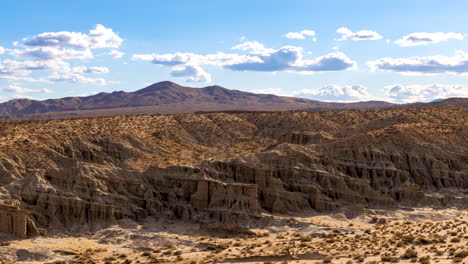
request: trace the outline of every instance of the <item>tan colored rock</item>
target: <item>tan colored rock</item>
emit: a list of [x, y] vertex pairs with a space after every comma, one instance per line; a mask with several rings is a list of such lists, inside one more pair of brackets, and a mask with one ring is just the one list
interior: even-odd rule
[[35, 236], [39, 234], [39, 232], [34, 223], [32, 219], [29, 217], [27, 212], [19, 209], [12, 206], [0, 204], [0, 233], [12, 235], [17, 238], [25, 238]]
[[[51, 232], [72, 232], [98, 229], [126, 219], [140, 221], [146, 218], [178, 218], [206, 223], [252, 226], [268, 223], [267, 214], [295, 214], [309, 211], [322, 212], [344, 212], [347, 217], [353, 217], [366, 208], [394, 209], [401, 205], [408, 206], [467, 207], [468, 165], [466, 161], [468, 150], [468, 110], [464, 108], [420, 108], [370, 111], [279, 112], [261, 113], [213, 113], [176, 115], [124, 116], [46, 121], [0, 122], [0, 198], [17, 201], [16, 209], [3, 215], [1, 219], [6, 222], [5, 232], [28, 235], [29, 231], [17, 229], [30, 219], [32, 223]], [[341, 210], [359, 205], [356, 212]], [[21, 211], [26, 213], [23, 221], [17, 218]]]

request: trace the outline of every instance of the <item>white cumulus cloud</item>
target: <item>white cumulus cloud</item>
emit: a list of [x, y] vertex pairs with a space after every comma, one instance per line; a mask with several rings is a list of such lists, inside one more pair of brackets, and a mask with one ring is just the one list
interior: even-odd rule
[[374, 31], [370, 30], [362, 30], [355, 32], [354, 32], [349, 29], [345, 27], [340, 27], [342, 28], [337, 29], [337, 33], [343, 34], [340, 40], [376, 40], [384, 38], [378, 33]]
[[244, 42], [233, 47], [231, 48], [234, 50], [248, 51], [247, 50], [258, 52], [272, 51], [269, 49], [265, 48], [263, 44], [257, 41], [246, 41], [248, 42]]
[[249, 92], [260, 94], [270, 94], [280, 96], [288, 96], [288, 94], [284, 93], [281, 88], [266, 88], [264, 89], [260, 89], [250, 90]]
[[113, 30], [102, 25], [98, 24], [87, 33], [65, 31], [55, 32], [47, 32], [36, 35], [30, 38], [23, 39], [23, 45], [30, 47], [65, 47], [77, 49], [111, 48], [118, 48], [123, 41]]
[[371, 98], [367, 91], [367, 87], [359, 85], [349, 86], [351, 85], [334, 85], [332, 84], [321, 88], [313, 89], [305, 89], [293, 92], [293, 95], [297, 97], [308, 98], [308, 99], [324, 101], [331, 101], [350, 102], [357, 101], [370, 100]]
[[[339, 71], [352, 69], [356, 67], [356, 63], [349, 58], [343, 53], [339, 52], [331, 53], [311, 59], [303, 59], [303, 50], [301, 47], [285, 46], [278, 49], [265, 48], [264, 45], [256, 41], [248, 41], [233, 47], [234, 50], [238, 50], [246, 52], [246, 54], [230, 53], [218, 53], [202, 55], [191, 53], [148, 54], [134, 54], [132, 57], [133, 60], [149, 61], [155, 64], [169, 67], [173, 67], [172, 71], [179, 72], [184, 72], [185, 76], [189, 72], [193, 73], [194, 80], [211, 80], [211, 78], [200, 78], [200, 76], [208, 76], [204, 70], [205, 74], [199, 75], [202, 65], [212, 65], [235, 71], [251, 71], [274, 72], [281, 72], [279, 71], [302, 73], [310, 73], [330, 71]], [[179, 66], [191, 66], [184, 68]], [[197, 65], [197, 69], [193, 68]]]
[[468, 87], [460, 85], [452, 85], [435, 84], [431, 85], [392, 85], [384, 87], [386, 95], [396, 102], [400, 103], [423, 102], [427, 102], [432, 101], [438, 99], [443, 99], [451, 97], [468, 97]]
[[303, 30], [299, 32], [289, 32], [284, 35], [284, 37], [291, 39], [305, 39], [308, 37], [313, 37], [313, 40], [316, 41], [315, 35], [316, 37], [316, 32], [312, 30]]
[[368, 64], [372, 70], [377, 70], [397, 72], [407, 74], [440, 74], [445, 73], [461, 75], [468, 75], [468, 53], [460, 51], [451, 57], [445, 56], [412, 57], [408, 58], [383, 58], [373, 61], [368, 62]]
[[[86, 60], [94, 58], [92, 49], [112, 49], [108, 54], [116, 58], [123, 56], [123, 52], [117, 51], [123, 40], [113, 30], [102, 25], [98, 24], [87, 33], [66, 31], [52, 32], [45, 32], [28, 38], [24, 38], [21, 42], [17, 42], [14, 49], [8, 49], [9, 54], [15, 56], [18, 60], [5, 59], [0, 61], [0, 79], [5, 79], [18, 81], [39, 82], [60, 82], [67, 81], [77, 83], [82, 83], [103, 85], [107, 83], [103, 78], [89, 78], [84, 74], [101, 74], [108, 73], [109, 69], [105, 67], [91, 67], [83, 66], [71, 67], [67, 60]], [[27, 76], [37, 71], [49, 71], [48, 77], [42, 77], [34, 78]]]
[[103, 86], [107, 84], [106, 80], [102, 78], [92, 78], [76, 73], [54, 73], [50, 76], [46, 77], [46, 81], [47, 80], [51, 82], [68, 82], [73, 83], [92, 84], [99, 85]]
[[10, 93], [16, 93], [20, 94], [27, 93], [52, 93], [54, 92], [49, 89], [45, 88], [41, 89], [35, 89], [25, 88], [18, 85], [8, 85], [8, 86], [1, 89], [2, 91]]
[[351, 69], [355, 67], [356, 63], [347, 57], [344, 53], [338, 52], [329, 54], [312, 59], [307, 60], [303, 59], [303, 49], [299, 47], [289, 46], [285, 46], [276, 50], [272, 49], [266, 49], [261, 52], [257, 49], [252, 52], [251, 56], [258, 59], [252, 61], [232, 64], [223, 67], [236, 71], [263, 71], [270, 72], [283, 71], [307, 73], [330, 71], [338, 71]]
[[122, 58], [125, 54], [125, 53], [118, 50], [112, 50], [107, 54], [110, 55], [112, 58], [117, 59]]
[[22, 94], [15, 94], [9, 99], [23, 99], [34, 100], [34, 97], [28, 95]]
[[171, 75], [174, 77], [188, 77], [187, 81], [190, 82], [211, 82], [211, 76], [200, 67], [201, 66], [195, 65], [179, 65], [181, 66], [176, 66], [172, 68]]
[[53, 70], [60, 71], [65, 69], [69, 69], [69, 63], [59, 60], [34, 61], [18, 61], [8, 59], [0, 61], [0, 78], [7, 78], [11, 76], [24, 76], [29, 74], [33, 71], [42, 70]]
[[70, 72], [83, 74], [85, 73], [90, 74], [104, 74], [109, 73], [109, 69], [105, 67], [93, 67], [79, 66], [77, 67], [73, 67]]
[[94, 57], [92, 52], [88, 49], [84, 50], [64, 49], [60, 49], [53, 47], [41, 47], [39, 48], [34, 48], [21, 50], [17, 49], [13, 50], [11, 54], [17, 57], [23, 57], [30, 58], [34, 60], [59, 60], [80, 59], [78, 60], [90, 59]]
[[446, 33], [442, 32], [431, 33], [423, 32], [418, 32], [407, 35], [400, 39], [395, 41], [395, 43], [403, 47], [417, 46], [430, 44], [437, 43], [451, 39], [456, 39], [461, 40], [464, 38], [464, 34], [450, 32]]

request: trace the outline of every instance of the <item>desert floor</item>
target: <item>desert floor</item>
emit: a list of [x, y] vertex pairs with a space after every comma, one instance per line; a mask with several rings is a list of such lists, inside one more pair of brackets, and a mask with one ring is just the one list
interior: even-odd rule
[[145, 223], [135, 223], [128, 220], [94, 233], [86, 233], [79, 236], [58, 236], [40, 237], [22, 240], [5, 240], [0, 245], [0, 263], [171, 263], [246, 263], [366, 263], [370, 264], [387, 262], [400, 263], [468, 263], [468, 212], [454, 209], [437, 210], [430, 208], [404, 209], [392, 211], [368, 210], [362, 215], [349, 219], [342, 213], [328, 215], [278, 216], [273, 217], [287, 224], [274, 225], [259, 229], [252, 229], [253, 233], [242, 232], [233, 233], [181, 221], [175, 221], [148, 219]]

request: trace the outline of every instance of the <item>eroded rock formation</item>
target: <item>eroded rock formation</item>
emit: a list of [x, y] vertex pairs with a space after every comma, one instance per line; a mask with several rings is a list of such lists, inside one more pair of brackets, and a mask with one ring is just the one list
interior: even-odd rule
[[268, 223], [270, 214], [292, 214], [310, 211], [327, 212], [349, 208], [344, 213], [352, 218], [356, 212], [350, 209], [367, 207], [389, 209], [401, 206], [468, 206], [468, 108], [422, 108], [371, 111], [282, 112], [260, 113], [218, 113], [175, 115], [125, 116], [68, 120], [8, 122], [0, 123], [0, 200], [13, 201], [17, 206], [0, 206], [0, 232], [26, 237], [38, 233], [36, 226], [51, 232], [71, 232], [99, 229], [121, 219], [142, 220], [149, 216], [157, 218], [179, 218], [207, 223], [214, 222], [249, 226]]
[[39, 234], [39, 232], [33, 220], [29, 217], [28, 212], [17, 208], [13, 206], [9, 205], [0, 204], [0, 233], [6, 234], [10, 234], [18, 238], [25, 238], [35, 236]]

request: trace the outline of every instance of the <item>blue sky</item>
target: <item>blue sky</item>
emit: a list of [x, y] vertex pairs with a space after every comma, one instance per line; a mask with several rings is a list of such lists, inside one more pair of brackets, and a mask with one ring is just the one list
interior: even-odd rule
[[468, 1], [359, 1], [182, 1], [8, 1], [2, 4], [0, 35], [0, 102], [22, 97], [40, 99], [87, 95], [118, 90], [133, 91], [155, 82], [169, 80], [192, 87], [202, 87], [216, 84], [232, 89], [332, 101], [358, 101], [379, 99], [396, 102], [430, 101], [434, 99], [457, 96], [468, 97]]

